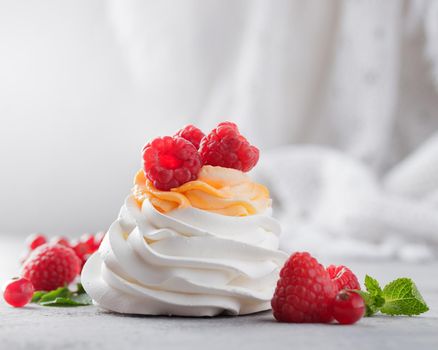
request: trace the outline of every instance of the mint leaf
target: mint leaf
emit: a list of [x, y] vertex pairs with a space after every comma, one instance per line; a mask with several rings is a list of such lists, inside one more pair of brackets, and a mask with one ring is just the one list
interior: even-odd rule
[[64, 307], [83, 306], [92, 304], [92, 300], [86, 293], [81, 284], [79, 283], [76, 287], [76, 291], [72, 291], [65, 287], [61, 287], [55, 290], [48, 292], [43, 291], [39, 291], [35, 292], [31, 301], [39, 304], [43, 306], [60, 307]]
[[35, 291], [32, 297], [31, 302], [31, 303], [35, 303], [39, 302], [39, 301], [43, 295], [47, 293], [48, 292], [42, 291]]
[[365, 316], [371, 316], [379, 311], [385, 314], [392, 315], [418, 315], [429, 310], [429, 309], [414, 283], [410, 278], [400, 278], [386, 285], [382, 291], [378, 281], [368, 275], [366, 275], [364, 283], [367, 291], [351, 290], [361, 295], [365, 302], [366, 308]]
[[372, 295], [382, 295], [382, 290], [377, 280], [373, 278], [366, 274], [364, 283], [367, 291]]
[[382, 313], [390, 315], [418, 315], [429, 310], [428, 307], [413, 281], [408, 278], [400, 278], [393, 281], [384, 287], [383, 292], [385, 302], [383, 306], [380, 310]]
[[60, 307], [64, 307], [81, 306], [90, 305], [90, 302], [85, 302], [77, 301], [72, 298], [60, 297], [58, 297], [53, 300], [48, 301], [44, 302], [39, 303], [43, 306]]
[[373, 278], [366, 274], [364, 284], [367, 292], [360, 291], [359, 295], [360, 294], [364, 300], [366, 305], [366, 309], [365, 316], [371, 316], [378, 312], [385, 302], [385, 300], [383, 296], [383, 292], [377, 280]]
[[75, 293], [80, 294], [86, 294], [86, 292], [81, 283], [77, 283], [76, 287], [77, 289]]
[[386, 302], [384, 297], [379, 295], [375, 296], [374, 297], [374, 306], [378, 308], [381, 308], [385, 303]]
[[46, 292], [44, 295], [43, 294], [39, 300], [39, 303], [42, 304], [42, 303], [52, 301], [59, 297], [69, 297], [71, 296], [71, 292], [68, 288], [64, 287], [60, 287], [50, 292]]

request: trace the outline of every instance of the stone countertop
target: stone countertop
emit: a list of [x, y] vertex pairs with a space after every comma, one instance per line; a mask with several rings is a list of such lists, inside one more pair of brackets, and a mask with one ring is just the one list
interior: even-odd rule
[[[438, 262], [419, 264], [412, 264], [387, 261], [367, 262], [352, 261], [348, 263], [362, 281], [366, 272], [372, 275], [383, 284], [397, 277], [413, 277], [430, 308], [429, 313], [416, 317], [402, 317], [378, 316], [363, 319], [353, 326], [310, 324], [301, 325], [293, 324], [283, 324], [275, 322], [270, 312], [266, 312], [248, 316], [204, 318], [156, 317], [120, 315], [104, 311], [94, 306], [71, 308], [56, 308], [42, 307], [34, 305], [19, 309], [13, 309], [0, 300], [0, 349], [82, 349], [160, 349], [177, 348], [181, 350], [188, 349], [289, 349], [398, 349], [438, 349]], [[18, 240], [2, 238], [4, 234], [0, 239], [0, 277], [2, 281], [17, 273], [16, 261], [22, 243]]]

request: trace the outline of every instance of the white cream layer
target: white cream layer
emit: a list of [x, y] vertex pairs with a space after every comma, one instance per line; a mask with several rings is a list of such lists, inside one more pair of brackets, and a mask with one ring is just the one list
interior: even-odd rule
[[133, 197], [129, 196], [121, 210], [118, 218], [111, 226], [99, 250], [89, 258], [83, 269], [81, 278], [84, 288], [97, 304], [106, 309], [121, 313], [159, 315], [202, 316], [212, 316], [222, 313], [234, 315], [247, 314], [269, 309], [279, 270], [287, 256], [278, 250], [280, 227], [279, 223], [268, 213], [243, 217], [233, 217], [212, 213], [194, 208], [177, 209], [165, 214], [160, 213], [146, 199], [140, 211]]

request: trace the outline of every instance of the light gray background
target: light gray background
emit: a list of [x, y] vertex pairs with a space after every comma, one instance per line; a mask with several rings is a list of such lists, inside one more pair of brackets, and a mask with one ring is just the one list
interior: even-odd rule
[[[2, 232], [24, 233], [40, 231], [52, 234], [69, 234], [106, 229], [115, 216], [131, 186], [133, 176], [141, 165], [140, 149], [150, 137], [172, 131], [185, 123], [184, 117], [174, 120], [144, 113], [149, 96], [134, 86], [106, 14], [105, 1], [42, 1], [38, 2], [24, 1], [0, 1], [0, 220]], [[188, 112], [181, 108], [182, 116]]]

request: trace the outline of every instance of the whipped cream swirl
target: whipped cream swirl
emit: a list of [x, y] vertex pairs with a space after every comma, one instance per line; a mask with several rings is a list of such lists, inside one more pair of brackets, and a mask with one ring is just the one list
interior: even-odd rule
[[98, 251], [88, 259], [81, 276], [84, 288], [97, 304], [106, 309], [121, 313], [156, 315], [211, 316], [223, 313], [234, 315], [247, 314], [269, 309], [279, 270], [287, 256], [278, 250], [280, 227], [279, 223], [271, 217], [270, 208], [265, 213], [244, 217], [234, 217], [217, 214], [191, 207], [171, 211], [165, 214], [161, 213], [146, 199], [140, 209], [132, 195], [127, 198], [118, 218], [111, 226]]

